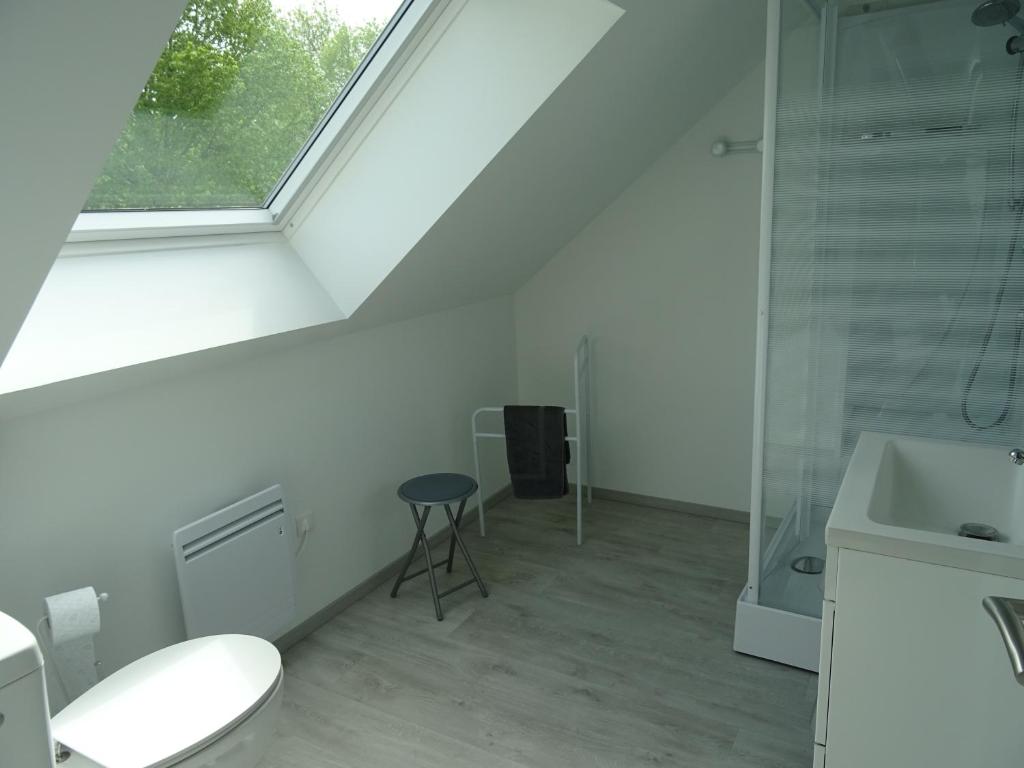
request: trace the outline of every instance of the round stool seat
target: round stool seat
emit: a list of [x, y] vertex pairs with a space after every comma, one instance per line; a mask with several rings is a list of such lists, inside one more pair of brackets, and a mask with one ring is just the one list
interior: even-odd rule
[[477, 482], [472, 478], [465, 475], [453, 473], [437, 473], [416, 477], [403, 483], [398, 490], [398, 497], [408, 503], [423, 505], [437, 505], [462, 501], [472, 495], [477, 489]]

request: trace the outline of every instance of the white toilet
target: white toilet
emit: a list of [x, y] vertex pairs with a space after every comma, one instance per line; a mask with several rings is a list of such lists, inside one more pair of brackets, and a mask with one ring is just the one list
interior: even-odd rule
[[265, 753], [274, 734], [281, 703], [283, 674], [279, 652], [270, 642], [249, 635], [218, 635], [194, 639], [159, 650], [125, 667], [100, 682], [50, 720], [41, 657], [34, 635], [21, 624], [0, 612], [0, 766], [23, 768], [54, 768], [53, 741], [59, 742], [68, 754], [60, 763], [61, 768], [199, 768], [254, 768]]

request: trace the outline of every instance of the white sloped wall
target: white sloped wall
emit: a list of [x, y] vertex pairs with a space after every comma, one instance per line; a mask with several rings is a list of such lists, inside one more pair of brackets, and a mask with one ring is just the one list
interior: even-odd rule
[[593, 461], [595, 485], [609, 489], [736, 510], [748, 510], [751, 456], [760, 164], [759, 153], [713, 158], [709, 149], [716, 138], [749, 139], [761, 136], [763, 69], [758, 66], [528, 282], [515, 295], [520, 399], [524, 402], [565, 402], [571, 391], [565, 352], [583, 332], [592, 336], [594, 363]]

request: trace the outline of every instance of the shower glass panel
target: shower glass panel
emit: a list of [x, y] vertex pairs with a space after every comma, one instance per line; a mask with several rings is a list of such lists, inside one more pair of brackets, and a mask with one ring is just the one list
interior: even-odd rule
[[762, 544], [759, 604], [820, 617], [822, 596], [820, 574], [796, 572], [794, 565], [814, 572], [824, 556], [824, 526], [828, 511], [811, 492], [811, 477], [835, 452], [826, 435], [815, 434], [815, 428], [828, 418], [818, 417], [818, 411], [831, 405], [818, 400], [824, 394], [833, 394], [813, 385], [819, 374], [819, 350], [835, 348], [821, 340], [829, 331], [812, 276], [820, 255], [814, 238], [815, 223], [821, 216], [817, 192], [821, 186], [822, 102], [825, 88], [824, 37], [828, 28], [825, 15], [818, 15], [803, 0], [783, 0], [781, 11], [772, 241], [765, 393], [764, 446], [762, 473]]
[[808, 572], [825, 556], [824, 527], [860, 432], [878, 431], [1014, 447], [1022, 439], [1018, 374], [1024, 318], [1024, 154], [1021, 75], [1024, 57], [1005, 53], [1010, 26], [977, 27], [970, 21], [976, 0], [881, 0], [874, 2], [782, 0], [767, 307], [760, 504], [759, 580], [756, 604], [810, 617], [822, 615], [823, 575]]

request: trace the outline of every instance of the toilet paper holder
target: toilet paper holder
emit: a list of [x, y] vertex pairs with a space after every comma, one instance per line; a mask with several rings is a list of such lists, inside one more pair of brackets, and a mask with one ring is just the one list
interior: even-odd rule
[[[49, 616], [45, 615], [38, 620], [36, 627], [36, 635], [44, 649], [51, 658], [53, 657], [52, 628], [50, 625]], [[96, 595], [98, 604], [107, 603], [110, 599], [110, 595], [106, 592], [101, 592]], [[98, 659], [93, 664], [98, 671], [102, 669], [102, 661]], [[62, 688], [64, 688], [63, 680], [59, 680]], [[47, 631], [43, 631], [44, 624]]]

